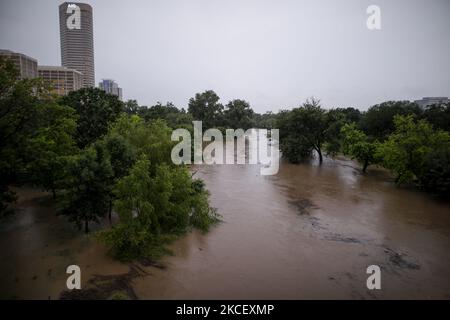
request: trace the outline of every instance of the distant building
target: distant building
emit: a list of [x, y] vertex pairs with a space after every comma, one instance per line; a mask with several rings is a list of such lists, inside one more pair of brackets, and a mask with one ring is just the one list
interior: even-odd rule
[[67, 95], [69, 92], [81, 89], [83, 86], [83, 82], [82, 73], [76, 70], [58, 66], [38, 66], [38, 70], [39, 76], [43, 79], [46, 84], [52, 85], [54, 92], [59, 95]]
[[122, 90], [114, 80], [110, 79], [103, 79], [99, 84], [99, 88], [110, 94], [112, 94], [118, 96], [119, 100], [122, 100]]
[[[83, 87], [95, 87], [94, 52], [93, 27], [93, 18], [92, 7], [88, 4], [72, 2], [65, 2], [59, 6], [60, 37], [61, 49], [61, 61], [62, 66], [80, 71], [83, 79]], [[79, 26], [75, 25], [71, 25], [72, 22], [79, 22]], [[79, 17], [79, 19], [74, 19], [74, 17]]]
[[28, 78], [29, 79], [38, 77], [38, 65], [37, 60], [21, 53], [18, 53], [7, 50], [0, 49], [0, 55], [8, 58], [13, 61], [14, 65], [15, 65], [19, 72], [19, 78], [24, 79]]
[[414, 102], [417, 104], [422, 108], [426, 108], [426, 107], [431, 105], [436, 104], [450, 103], [450, 99], [447, 98], [449, 97], [425, 97], [420, 100], [415, 100]]

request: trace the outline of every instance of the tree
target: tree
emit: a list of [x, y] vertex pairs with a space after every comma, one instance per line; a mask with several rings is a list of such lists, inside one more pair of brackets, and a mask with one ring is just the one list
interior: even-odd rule
[[65, 188], [66, 192], [62, 203], [63, 209], [60, 213], [68, 216], [70, 221], [74, 221], [80, 229], [84, 223], [84, 229], [87, 234], [89, 231], [89, 222], [99, 222], [99, 218], [105, 216], [108, 211], [110, 199], [110, 193], [113, 181], [113, 171], [109, 159], [103, 149], [97, 146], [93, 146], [84, 150], [78, 155], [72, 157], [68, 167], [68, 172], [65, 184]]
[[269, 129], [276, 128], [277, 120], [277, 115], [270, 111], [267, 112], [263, 114], [253, 113], [252, 121], [254, 125], [255, 128], [264, 128]]
[[319, 162], [323, 163], [323, 145], [327, 140], [327, 131], [329, 128], [329, 119], [325, 110], [321, 108], [320, 101], [313, 98], [305, 102], [301, 107], [292, 109], [291, 111], [287, 111], [279, 113], [278, 126], [280, 129], [280, 134], [281, 148], [283, 156], [287, 157], [290, 161], [296, 163], [311, 155], [312, 151], [316, 151], [319, 157]]
[[388, 101], [377, 105], [370, 107], [361, 120], [361, 127], [366, 134], [377, 139], [382, 140], [386, 139], [394, 130], [394, 115], [419, 115], [423, 112], [418, 105], [409, 101]]
[[[115, 185], [119, 179], [127, 175], [130, 169], [133, 165], [136, 159], [136, 151], [123, 136], [117, 134], [113, 134], [109, 133], [105, 138], [100, 141], [96, 143], [98, 148], [100, 148], [108, 154], [109, 160], [111, 164], [113, 175], [113, 184]], [[112, 203], [115, 198], [113, 193], [111, 191], [108, 198], [110, 198], [109, 205], [109, 211], [108, 215], [110, 223], [112, 219]]]
[[18, 71], [11, 60], [0, 57], [0, 178], [0, 213], [5, 210], [8, 204], [15, 200], [15, 193], [8, 188], [13, 183], [17, 183], [24, 170], [26, 163], [26, 147], [29, 137], [33, 135], [37, 128], [37, 113], [39, 107], [48, 103], [50, 97], [47, 90], [40, 79], [28, 79], [20, 80]]
[[75, 154], [77, 151], [73, 137], [76, 127], [76, 118], [74, 114], [74, 109], [53, 103], [40, 106], [38, 109], [37, 117], [39, 124], [35, 134], [28, 139], [26, 143], [26, 155], [27, 171], [29, 176], [29, 180], [35, 184], [42, 186], [47, 190], [52, 191], [54, 199], [56, 196], [56, 190], [63, 179], [65, 174], [69, 156]]
[[252, 118], [254, 113], [250, 106], [250, 104], [244, 100], [236, 99], [229, 102], [226, 106], [224, 113], [224, 124], [232, 128], [238, 128], [246, 130], [252, 127], [253, 123]]
[[345, 118], [347, 123], [351, 123], [353, 122], [357, 124], [360, 122], [363, 116], [360, 110], [356, 109], [352, 107], [349, 107], [345, 108], [336, 108], [335, 110], [338, 112], [340, 112], [345, 115]]
[[111, 246], [113, 254], [122, 260], [127, 260], [158, 255], [162, 250], [161, 246], [165, 243], [167, 236], [171, 234], [181, 234], [186, 231], [189, 226], [197, 227], [203, 230], [207, 230], [209, 226], [217, 220], [215, 213], [209, 206], [207, 200], [207, 193], [202, 186], [192, 180], [188, 170], [184, 167], [166, 165], [168, 164], [157, 165], [154, 174], [150, 161], [143, 155], [133, 167], [128, 175], [119, 180], [115, 188], [116, 200], [114, 204], [120, 219], [118, 224], [114, 225], [112, 229], [101, 232], [99, 238]]
[[130, 115], [135, 115], [139, 113], [140, 107], [137, 102], [136, 100], [129, 100], [124, 103], [124, 112]]
[[431, 124], [432, 124], [435, 129], [441, 129], [448, 132], [450, 131], [450, 102], [445, 104], [436, 104], [426, 107], [423, 113], [422, 118], [426, 120]]
[[116, 198], [114, 206], [118, 213], [119, 217], [119, 223], [113, 226], [112, 229], [102, 231], [98, 234], [98, 238], [102, 241], [112, 246], [112, 251], [115, 256], [122, 260], [128, 260], [150, 254], [152, 248], [155, 244], [157, 240], [156, 238], [159, 231], [159, 227], [156, 213], [151, 201], [150, 193], [151, 191], [151, 180], [149, 172], [150, 162], [145, 157], [136, 162], [128, 175], [119, 180], [115, 188]]
[[150, 160], [150, 166], [154, 169], [156, 165], [164, 163], [172, 165], [171, 154], [172, 147], [177, 144], [170, 139], [172, 131], [163, 120], [157, 120], [146, 123], [143, 119], [138, 116], [128, 116], [124, 114], [112, 125], [110, 134], [122, 136], [133, 149], [137, 158], [144, 155]]
[[326, 116], [327, 128], [325, 132], [326, 142], [325, 140], [324, 146], [326, 150], [327, 155], [334, 156], [338, 154], [341, 150], [341, 146], [342, 136], [341, 129], [344, 124], [348, 122], [348, 119], [345, 112], [343, 110], [345, 109], [331, 109], [326, 112]]
[[377, 144], [369, 141], [369, 139], [365, 133], [357, 129], [356, 124], [352, 123], [353, 124], [345, 124], [341, 130], [343, 137], [342, 149], [344, 154], [350, 155], [353, 159], [357, 160], [364, 165], [362, 171], [365, 173], [368, 166], [375, 162], [375, 156]]
[[[445, 186], [450, 185], [449, 166], [447, 161], [450, 155], [450, 137], [447, 131], [434, 130], [430, 124], [424, 120], [415, 121], [413, 115], [405, 116], [397, 116], [394, 117], [395, 130], [384, 143], [380, 145], [378, 153], [383, 160], [383, 165], [387, 168], [393, 171], [396, 175], [396, 182], [401, 183], [415, 181], [422, 186], [437, 189], [444, 186], [444, 191], [448, 191]], [[429, 181], [432, 177], [433, 181]]]
[[187, 126], [192, 126], [192, 115], [188, 113], [183, 109], [179, 109], [170, 102], [163, 106], [159, 101], [157, 104], [149, 108], [143, 106], [139, 111], [139, 115], [145, 119], [146, 121], [150, 121], [160, 119], [164, 119], [170, 128], [175, 128]]
[[69, 94], [61, 99], [61, 104], [69, 106], [75, 109], [78, 116], [77, 126], [75, 138], [78, 146], [81, 148], [88, 146], [107, 133], [109, 125], [116, 120], [123, 109], [124, 109], [123, 104], [115, 95], [108, 94], [104, 91], [97, 88], [84, 88], [79, 90], [70, 92]]
[[221, 126], [223, 122], [222, 114], [223, 112], [223, 106], [219, 102], [219, 97], [213, 90], [209, 90], [202, 93], [197, 93], [194, 98], [189, 99], [188, 112], [192, 114], [193, 119], [199, 121], [203, 121], [203, 128], [211, 128]]

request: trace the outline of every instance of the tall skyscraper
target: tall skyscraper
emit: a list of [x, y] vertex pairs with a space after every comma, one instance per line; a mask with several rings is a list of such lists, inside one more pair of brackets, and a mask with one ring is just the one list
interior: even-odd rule
[[65, 2], [59, 6], [60, 31], [61, 51], [62, 66], [82, 72], [83, 87], [95, 87], [94, 53], [93, 34], [93, 19], [92, 8], [89, 4], [70, 2]]

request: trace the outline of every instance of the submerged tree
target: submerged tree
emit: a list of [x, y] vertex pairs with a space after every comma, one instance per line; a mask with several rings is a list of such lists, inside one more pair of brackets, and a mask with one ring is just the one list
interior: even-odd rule
[[369, 141], [369, 139], [365, 133], [360, 130], [358, 130], [355, 123], [347, 124], [342, 127], [341, 131], [343, 135], [342, 148], [343, 153], [349, 155], [354, 159], [358, 161], [363, 164], [362, 171], [365, 173], [368, 166], [375, 162], [375, 155], [377, 147], [377, 144]]
[[68, 171], [67, 178], [65, 182], [65, 193], [62, 204], [64, 209], [60, 213], [68, 216], [70, 221], [75, 222], [80, 229], [84, 225], [85, 233], [89, 233], [89, 222], [99, 222], [99, 218], [104, 217], [108, 211], [110, 200], [110, 193], [113, 181], [113, 170], [111, 166], [109, 158], [102, 148], [94, 146], [84, 150], [78, 155], [72, 157], [68, 167]]
[[162, 251], [162, 246], [169, 235], [183, 233], [191, 226], [206, 230], [217, 219], [213, 210], [209, 207], [206, 191], [202, 188], [195, 188], [196, 184], [192, 180], [188, 170], [184, 167], [171, 167], [165, 164], [156, 167], [156, 171], [152, 173], [150, 161], [143, 156], [133, 167], [128, 175], [119, 180], [116, 186], [114, 206], [119, 215], [119, 222], [110, 229], [99, 233], [99, 239], [110, 245], [115, 256], [123, 260], [127, 260], [135, 258], [156, 256]]
[[415, 181], [420, 185], [426, 188], [439, 189], [443, 192], [448, 192], [448, 187], [450, 184], [450, 171], [448, 159], [450, 158], [450, 137], [448, 132], [438, 130], [434, 130], [430, 124], [424, 120], [415, 121], [413, 116], [395, 116], [394, 120], [395, 130], [383, 144], [381, 144], [378, 150], [379, 155], [383, 160], [383, 165], [387, 168], [393, 171], [396, 175], [396, 182], [399, 183]]
[[280, 145], [283, 155], [292, 162], [296, 163], [311, 155], [313, 151], [316, 151], [319, 157], [319, 162], [323, 163], [323, 147], [328, 138], [329, 120], [326, 110], [322, 109], [320, 105], [320, 101], [313, 98], [305, 102], [301, 107], [293, 109], [290, 111], [281, 112], [277, 123], [280, 130]]

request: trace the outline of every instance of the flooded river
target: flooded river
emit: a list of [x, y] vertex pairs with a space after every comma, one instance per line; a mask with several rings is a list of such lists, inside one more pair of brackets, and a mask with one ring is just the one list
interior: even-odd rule
[[[282, 163], [276, 176], [261, 176], [258, 165], [233, 165], [197, 166], [195, 177], [204, 179], [211, 194], [211, 203], [223, 217], [223, 221], [205, 234], [193, 231], [170, 245], [173, 255], [162, 258], [158, 267], [139, 265], [139, 274], [130, 278], [130, 287], [138, 299], [299, 299], [322, 298], [326, 299], [427, 298], [450, 299], [450, 205], [421, 192], [394, 186], [391, 178], [382, 169], [370, 168], [368, 175], [362, 175], [357, 164], [351, 161], [326, 159], [321, 167], [316, 163], [296, 165]], [[137, 266], [116, 262], [106, 255], [106, 249], [91, 238], [77, 232], [61, 217], [56, 217], [47, 197], [32, 190], [22, 190], [16, 215], [9, 217], [0, 225], [0, 297], [5, 298], [23, 298], [56, 299], [65, 288], [65, 266], [76, 263], [81, 267], [83, 285], [96, 275], [125, 274]], [[374, 264], [381, 267], [381, 290], [368, 290], [366, 286], [366, 267]]]

